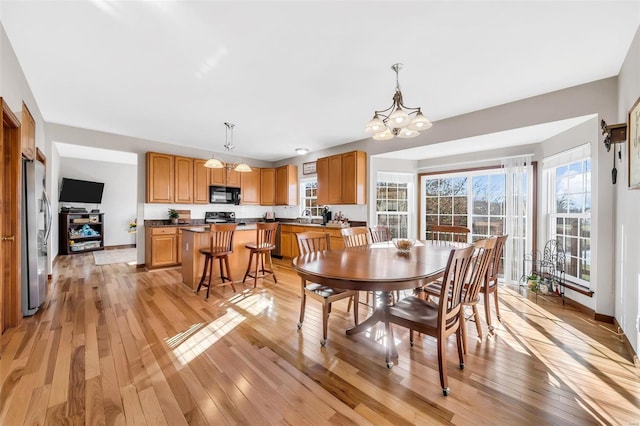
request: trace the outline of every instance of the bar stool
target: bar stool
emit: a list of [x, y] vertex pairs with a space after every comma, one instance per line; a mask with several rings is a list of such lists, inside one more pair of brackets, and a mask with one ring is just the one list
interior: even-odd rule
[[[220, 277], [222, 281], [221, 285], [230, 284], [234, 292], [236, 292], [231, 275], [228, 256], [233, 252], [233, 239], [237, 224], [212, 224], [210, 227], [210, 244], [209, 248], [203, 248], [198, 251], [205, 256], [205, 262], [202, 277], [196, 291], [198, 294], [201, 287], [207, 287], [206, 298], [208, 300], [210, 291], [213, 272], [213, 266], [215, 259], [219, 259]], [[207, 268], [209, 272], [208, 284], [204, 284], [207, 274]], [[223, 266], [223, 259], [226, 267], [226, 277]], [[225, 283], [226, 279], [230, 283]]]
[[[254, 288], [256, 287], [258, 278], [265, 278], [267, 274], [271, 274], [275, 283], [277, 283], [277, 279], [273, 269], [271, 252], [275, 247], [275, 240], [278, 223], [257, 223], [256, 241], [255, 244], [248, 244], [244, 246], [250, 250], [250, 256], [246, 272], [243, 279], [244, 284], [248, 276], [254, 278]], [[256, 255], [256, 260], [255, 271], [252, 275], [251, 270], [254, 255]], [[265, 257], [268, 255], [270, 270], [265, 269]], [[262, 262], [262, 267], [259, 269], [260, 262]], [[257, 274], [261, 271], [261, 275]]]

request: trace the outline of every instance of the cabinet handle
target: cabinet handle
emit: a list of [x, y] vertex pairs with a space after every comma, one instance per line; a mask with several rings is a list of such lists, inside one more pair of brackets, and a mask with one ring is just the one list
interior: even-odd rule
[[2, 237], [2, 241], [10, 241], [14, 242], [15, 240], [15, 236], [11, 235], [13, 236], [4, 236]]

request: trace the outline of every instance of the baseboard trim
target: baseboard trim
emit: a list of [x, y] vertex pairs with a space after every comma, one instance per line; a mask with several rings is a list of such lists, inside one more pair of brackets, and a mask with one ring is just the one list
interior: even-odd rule
[[146, 267], [145, 263], [141, 263], [143, 264], [137, 264], [136, 267], [138, 269], [144, 269]]
[[570, 306], [587, 315], [594, 319], [594, 320], [606, 323], [613, 324], [615, 319], [614, 317], [609, 315], [597, 313], [592, 309], [570, 298], [565, 297], [565, 303]]
[[632, 361], [635, 367], [640, 369], [640, 359], [639, 359], [626, 335], [615, 318], [613, 318], [614, 327], [616, 327], [617, 333], [631, 358]]
[[126, 245], [121, 245], [105, 246], [104, 249], [105, 250], [124, 249], [125, 248], [134, 248], [137, 246], [134, 244], [124, 244]]
[[613, 316], [602, 314], [596, 313], [595, 312], [594, 317], [595, 320], [611, 324], [614, 324], [615, 319]]

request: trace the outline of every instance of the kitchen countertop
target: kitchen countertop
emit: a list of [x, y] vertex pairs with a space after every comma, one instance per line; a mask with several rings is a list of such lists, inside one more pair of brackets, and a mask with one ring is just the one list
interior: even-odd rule
[[[205, 224], [203, 219], [195, 219], [189, 222], [176, 224], [169, 223], [169, 220], [145, 220], [144, 225], [146, 227], [152, 228], [161, 227], [179, 227], [184, 229], [191, 228], [205, 227], [209, 224]], [[288, 225], [307, 226], [325, 228], [332, 228], [341, 229], [339, 226], [328, 226], [317, 223], [300, 223], [298, 220], [292, 219], [275, 220], [282, 225]], [[256, 228], [255, 224], [259, 222], [246, 222], [240, 221], [237, 230], [255, 230]], [[352, 221], [350, 223], [350, 227], [366, 226], [366, 222]]]

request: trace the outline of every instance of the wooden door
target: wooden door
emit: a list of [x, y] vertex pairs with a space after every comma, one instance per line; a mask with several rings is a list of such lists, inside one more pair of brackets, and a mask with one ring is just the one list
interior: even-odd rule
[[193, 174], [194, 178], [193, 189], [193, 204], [209, 204], [209, 184], [210, 176], [209, 169], [203, 166], [207, 160], [197, 159], [193, 159]]
[[329, 204], [329, 160], [328, 156], [323, 158], [320, 158], [316, 161], [317, 179], [318, 186], [317, 191], [317, 199], [318, 205], [324, 205]]
[[190, 158], [174, 156], [175, 176], [174, 202], [184, 204], [193, 204], [193, 185], [194, 181], [193, 160], [194, 159]]
[[174, 158], [172, 155], [149, 152], [146, 153], [146, 164], [147, 168], [146, 179], [146, 203], [174, 203]]
[[240, 188], [241, 186], [241, 172], [238, 172], [232, 169], [227, 169], [226, 178], [226, 186], [231, 187], [235, 187]]
[[336, 155], [329, 157], [328, 190], [328, 204], [342, 204], [342, 155]]
[[21, 150], [24, 157], [30, 160], [34, 160], [36, 152], [35, 135], [35, 121], [32, 116], [26, 105], [23, 102], [22, 107], [21, 139]]
[[276, 168], [276, 194], [275, 201], [276, 205], [298, 205], [298, 173], [297, 166], [291, 165], [287, 165]]
[[2, 132], [0, 136], [0, 154], [3, 160], [3, 166], [0, 170], [0, 333], [7, 328], [17, 326], [22, 322], [21, 299], [21, 274], [20, 263], [21, 255], [20, 242], [21, 218], [20, 214], [21, 162], [22, 148], [21, 144], [20, 123], [7, 104], [0, 98], [0, 107], [2, 114]]
[[253, 167], [251, 172], [245, 172], [241, 173], [241, 204], [258, 205], [260, 204], [260, 181], [261, 169]]
[[292, 241], [296, 238], [293, 234], [289, 232], [282, 232], [281, 235], [281, 248], [280, 246], [281, 251], [280, 253], [282, 257], [288, 258], [292, 258]]
[[156, 235], [151, 238], [152, 248], [151, 246], [152, 256], [151, 262], [153, 267], [177, 264], [177, 238], [175, 234], [173, 235]]
[[276, 169], [272, 168], [261, 168], [261, 191], [260, 193], [261, 205], [276, 205]]
[[211, 185], [222, 186], [226, 186], [226, 168], [222, 167], [224, 168], [212, 168], [210, 174], [210, 183]]

